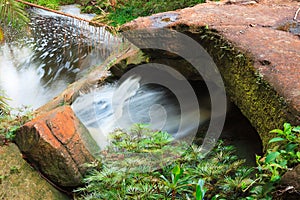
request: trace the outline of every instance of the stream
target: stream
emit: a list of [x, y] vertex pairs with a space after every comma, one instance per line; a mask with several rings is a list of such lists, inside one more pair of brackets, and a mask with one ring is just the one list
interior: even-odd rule
[[[0, 46], [0, 90], [5, 91], [6, 96], [12, 100], [7, 103], [14, 108], [25, 106], [36, 109], [43, 105], [60, 93], [71, 83], [77, 80], [87, 72], [91, 66], [98, 66], [110, 55], [115, 51], [120, 43], [120, 39], [114, 37], [103, 28], [90, 26], [86, 23], [38, 9], [31, 9], [31, 21], [25, 35], [17, 37], [10, 33], [11, 40]], [[150, 124], [152, 129], [166, 131], [174, 135], [179, 129], [181, 136], [185, 136], [190, 132], [199, 129], [199, 125], [205, 124], [210, 118], [210, 108], [208, 104], [210, 97], [207, 91], [199, 90], [195, 91], [201, 102], [201, 119], [194, 110], [187, 111], [186, 115], [182, 115], [178, 101], [173, 93], [166, 88], [155, 84], [141, 85], [138, 77], [131, 77], [120, 85], [116, 83], [107, 84], [77, 98], [71, 107], [78, 117], [87, 128], [100, 147], [104, 148], [108, 143], [108, 134], [116, 128], [129, 129], [133, 123], [143, 123]], [[261, 153], [261, 141], [249, 122], [233, 104], [227, 115], [224, 132], [221, 136], [237, 146], [244, 157], [253, 162], [255, 153]], [[62, 11], [82, 17], [93, 17], [89, 15], [81, 15], [78, 8], [73, 5], [62, 7]], [[181, 125], [182, 120], [184, 129], [180, 129]], [[194, 121], [198, 122], [190, 125]]]
[[[18, 33], [9, 33], [6, 42], [0, 46], [0, 90], [5, 91], [6, 96], [12, 100], [8, 102], [11, 107], [16, 108], [26, 106], [35, 109], [43, 105], [60, 93], [71, 83], [78, 79], [81, 74], [91, 66], [100, 65], [110, 54], [116, 46], [118, 39], [114, 37], [102, 27], [97, 27], [89, 26], [87, 22], [83, 22], [42, 10], [38, 9], [31, 9], [29, 26], [25, 34], [18, 37]], [[83, 18], [91, 19], [94, 16], [86, 14], [80, 14], [80, 10], [74, 5], [61, 7], [62, 12], [76, 14]]]

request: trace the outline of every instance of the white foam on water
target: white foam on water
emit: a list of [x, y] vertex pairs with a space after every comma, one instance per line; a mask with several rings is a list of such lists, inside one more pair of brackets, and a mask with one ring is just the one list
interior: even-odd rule
[[[107, 84], [87, 94], [84, 94], [76, 99], [72, 106], [72, 108], [81, 121], [87, 128], [98, 145], [103, 149], [109, 142], [109, 133], [113, 132], [115, 129], [120, 128], [128, 131], [135, 123], [149, 124], [149, 128], [154, 130], [165, 131], [175, 136], [175, 138], [181, 138], [185, 137], [197, 127], [191, 127], [187, 125], [192, 120], [199, 120], [200, 124], [209, 119], [210, 115], [209, 110], [202, 109], [201, 120], [197, 116], [197, 111], [191, 109], [182, 116], [179, 103], [174, 95], [165, 88], [153, 85], [148, 85], [140, 86], [140, 79], [137, 77], [130, 77], [120, 85], [114, 84]], [[181, 123], [186, 123], [180, 134], [178, 131]]]

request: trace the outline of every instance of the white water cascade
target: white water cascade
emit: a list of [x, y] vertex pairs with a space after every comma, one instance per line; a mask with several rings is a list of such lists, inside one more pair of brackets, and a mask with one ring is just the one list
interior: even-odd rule
[[[10, 30], [6, 32], [6, 40], [4, 44], [0, 44], [0, 90], [4, 91], [7, 97], [12, 100], [8, 102], [11, 107], [29, 106], [33, 109], [40, 107], [64, 90], [68, 85], [78, 79], [78, 77], [91, 67], [100, 65], [112, 52], [117, 51], [118, 45], [122, 42], [121, 38], [115, 37], [102, 27], [97, 27], [91, 26], [86, 22], [38, 9], [32, 9], [30, 12], [30, 22], [27, 31], [20, 33]], [[62, 11], [68, 13], [79, 14], [79, 9], [75, 5], [62, 7]], [[90, 18], [90, 15], [84, 15], [80, 14], [80, 18]]]
[[149, 129], [156, 130], [166, 131], [176, 137], [184, 137], [188, 135], [191, 130], [199, 128], [197, 127], [181, 126], [185, 128], [179, 130], [180, 123], [188, 123], [192, 120], [199, 120], [201, 124], [208, 120], [210, 117], [210, 109], [208, 103], [210, 99], [208, 94], [203, 94], [202, 101], [201, 115], [199, 119], [196, 110], [190, 110], [185, 113], [181, 113], [181, 109], [178, 101], [176, 97], [171, 91], [164, 87], [154, 84], [140, 85], [140, 77], [129, 77], [120, 85], [116, 84], [107, 84], [87, 94], [84, 94], [76, 99], [76, 101], [72, 104], [72, 108], [78, 117], [88, 129], [92, 136], [101, 148], [105, 147], [109, 141], [109, 134], [115, 129], [120, 128], [128, 131], [135, 123], [149, 124]]

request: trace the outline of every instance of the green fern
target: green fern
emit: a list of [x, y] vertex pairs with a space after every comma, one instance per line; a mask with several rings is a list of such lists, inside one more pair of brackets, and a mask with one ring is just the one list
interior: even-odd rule
[[4, 92], [1, 92], [0, 90], [0, 116], [3, 115], [1, 116], [9, 114], [9, 107], [7, 103], [8, 99], [9, 100], [6, 96], [5, 98]]
[[[173, 199], [202, 199], [204, 194], [206, 198], [211, 198], [217, 196], [224, 198], [228, 196], [235, 196], [234, 192], [237, 191], [244, 197], [249, 195], [250, 190], [243, 190], [252, 183], [250, 177], [251, 169], [242, 167], [244, 161], [237, 158], [234, 154], [234, 148], [231, 146], [223, 146], [222, 142], [204, 158], [199, 147], [193, 144], [191, 145], [181, 142], [180, 145], [175, 145], [172, 136], [164, 132], [154, 132], [150, 130], [144, 125], [135, 125], [128, 134], [122, 130], [116, 130], [111, 137], [112, 141], [110, 146], [104, 151], [100, 161], [101, 167], [97, 164], [91, 170], [84, 180], [86, 186], [75, 190], [81, 199]], [[161, 155], [167, 155], [173, 158], [169, 163], [165, 163], [166, 158], [152, 157], [154, 155]], [[145, 152], [149, 155], [144, 157], [139, 155]], [[156, 168], [158, 163], [161, 162], [160, 168]]]
[[29, 21], [29, 19], [26, 12], [25, 13], [23, 5], [13, 0], [0, 0], [0, 22], [5, 25], [9, 25], [15, 27], [15, 28], [19, 28], [21, 27]]

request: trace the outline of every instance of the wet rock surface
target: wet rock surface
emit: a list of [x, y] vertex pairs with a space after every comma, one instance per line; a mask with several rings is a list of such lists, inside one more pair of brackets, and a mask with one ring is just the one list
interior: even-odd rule
[[34, 169], [23, 159], [21, 154], [18, 148], [15, 144], [10, 143], [9, 145], [0, 146], [0, 199], [6, 200], [11, 199], [20, 199], [24, 200], [41, 199], [64, 200], [71, 199], [67, 196], [56, 189], [44, 179], [41, 176], [38, 172]]
[[[293, 20], [296, 12], [299, 7], [299, 2], [291, 0], [277, 0], [275, 1], [263, 0], [248, 3], [251, 1], [229, 1], [213, 2], [197, 5], [193, 7], [175, 11], [156, 14], [150, 17], [143, 17], [126, 24], [121, 28], [123, 31], [137, 29], [170, 28], [187, 34], [200, 43], [208, 52], [212, 56], [220, 71], [223, 77], [228, 94], [233, 102], [240, 108], [242, 112], [250, 121], [259, 133], [263, 141], [264, 147], [273, 135], [269, 135], [269, 131], [275, 128], [281, 127], [283, 123], [288, 121], [294, 124], [300, 124], [300, 39], [297, 30], [300, 16]], [[163, 20], [167, 16], [174, 16], [167, 21]]]
[[16, 135], [16, 139], [15, 140], [21, 151], [32, 165], [39, 170], [50, 180], [56, 184], [65, 187], [74, 187], [80, 185], [86, 169], [83, 164], [91, 162], [95, 159], [90, 152], [97, 152], [97, 146], [90, 137], [88, 132], [76, 117], [72, 110], [69, 106], [63, 106], [55, 109], [36, 118], [22, 126]]
[[[113, 54], [107, 59], [99, 66], [91, 67], [89, 71], [85, 74], [82, 74], [80, 79], [73, 83], [68, 86], [68, 88], [61, 93], [46, 104], [37, 109], [34, 114], [37, 116], [50, 111], [62, 105], [71, 105], [76, 98], [81, 94], [87, 93], [92, 89], [99, 86], [104, 83], [104, 81], [108, 76], [112, 74], [117, 77], [121, 76], [125, 72], [126, 67], [135, 65], [145, 61], [147, 57], [144, 57], [142, 52], [137, 48], [130, 44], [124, 43], [122, 48], [118, 52]], [[109, 73], [108, 68], [110, 71]]]
[[282, 196], [282, 199], [300, 199], [300, 164], [298, 164], [295, 168], [290, 171], [286, 172], [282, 177], [281, 182], [281, 186], [283, 187], [281, 196]]
[[92, 162], [99, 151], [99, 148], [84, 125], [78, 120], [70, 106], [73, 102], [80, 94], [85, 93], [95, 87], [100, 86], [110, 73], [106, 70], [111, 68], [112, 73], [117, 76], [123, 73], [126, 67], [140, 63], [146, 59], [141, 51], [132, 45], [128, 45], [119, 51], [119, 55], [113, 55], [109, 58], [101, 65], [90, 70], [87, 74], [83, 74], [81, 79], [73, 83], [63, 92], [46, 104], [35, 111], [34, 114], [35, 118], [21, 127], [16, 136], [15, 141], [24, 156], [34, 168], [38, 170], [48, 180], [61, 187], [72, 188], [80, 185], [86, 169], [83, 164]]

